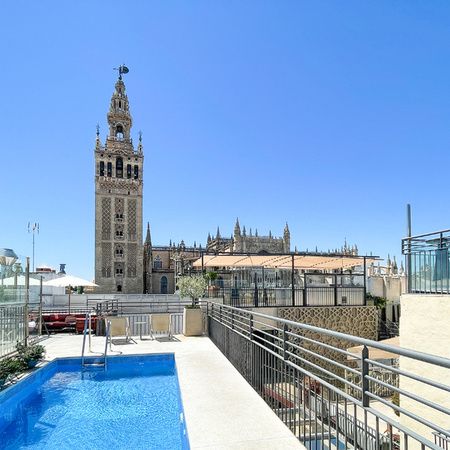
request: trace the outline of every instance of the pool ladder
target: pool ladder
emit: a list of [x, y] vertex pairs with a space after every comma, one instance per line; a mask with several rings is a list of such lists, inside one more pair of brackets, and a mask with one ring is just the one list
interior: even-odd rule
[[89, 352], [92, 352], [91, 343], [91, 324], [92, 320], [91, 313], [87, 313], [85, 319], [83, 334], [83, 342], [82, 347], [81, 362], [82, 368], [102, 368], [106, 369], [107, 363], [107, 346], [109, 338], [111, 325], [110, 321], [106, 321], [105, 346], [104, 353], [99, 357], [92, 357], [88, 359], [85, 355], [86, 339], [87, 333], [89, 337]]

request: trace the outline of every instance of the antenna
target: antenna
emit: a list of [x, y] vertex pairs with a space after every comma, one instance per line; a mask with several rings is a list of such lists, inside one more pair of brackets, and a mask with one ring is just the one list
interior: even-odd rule
[[40, 223], [36, 222], [32, 224], [28, 221], [28, 233], [32, 233], [32, 238], [33, 236], [32, 243], [32, 270], [34, 273], [35, 269], [35, 233], [39, 234], [39, 224]]

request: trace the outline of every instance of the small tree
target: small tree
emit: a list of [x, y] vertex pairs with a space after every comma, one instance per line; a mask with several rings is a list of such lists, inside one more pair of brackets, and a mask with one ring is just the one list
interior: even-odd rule
[[218, 275], [218, 273], [214, 271], [208, 271], [210, 272], [206, 272], [205, 276], [204, 274], [206, 280], [207, 280], [209, 285], [212, 285], [215, 280], [217, 279]]
[[192, 302], [192, 307], [195, 308], [198, 303], [198, 299], [203, 296], [207, 287], [207, 282], [203, 275], [194, 275], [192, 276], [183, 276], [179, 278], [177, 283], [180, 293], [180, 297], [187, 297], [191, 298]]

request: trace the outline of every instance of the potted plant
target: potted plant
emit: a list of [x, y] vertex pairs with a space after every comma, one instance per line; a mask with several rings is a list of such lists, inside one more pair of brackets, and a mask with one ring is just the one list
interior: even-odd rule
[[185, 307], [184, 312], [183, 334], [186, 336], [198, 336], [203, 334], [203, 322], [202, 311], [198, 303], [199, 298], [203, 296], [207, 287], [207, 281], [203, 275], [194, 275], [192, 276], [184, 276], [179, 278], [178, 281], [179, 294], [181, 298], [189, 297], [192, 301], [191, 305]]
[[5, 358], [0, 361], [0, 390], [8, 380], [24, 370], [25, 368], [24, 363], [18, 358], [14, 357]]
[[31, 368], [35, 367], [38, 362], [43, 359], [45, 352], [45, 348], [41, 345], [37, 345], [37, 344], [29, 346], [25, 346], [24, 344], [18, 343], [16, 347], [18, 354], [18, 358], [24, 363], [26, 367]]
[[218, 288], [214, 283], [218, 276], [218, 273], [213, 271], [212, 271], [205, 273], [205, 277], [208, 282], [208, 297], [211, 298], [217, 297], [218, 289]]

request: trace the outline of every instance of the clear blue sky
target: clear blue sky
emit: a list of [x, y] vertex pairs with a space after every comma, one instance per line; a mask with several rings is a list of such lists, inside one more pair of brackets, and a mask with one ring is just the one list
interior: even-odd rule
[[286, 219], [290, 225], [293, 247], [328, 249], [342, 245], [345, 237], [364, 253], [400, 255], [400, 239], [405, 233], [405, 203], [412, 203], [414, 233], [450, 227], [448, 172], [450, 160], [450, 3], [446, 1], [236, 1], [46, 1], [34, 2], [13, 0], [2, 2], [1, 135], [2, 217], [0, 223], [0, 247], [11, 247], [20, 255], [31, 255], [31, 237], [27, 232], [28, 221], [40, 221], [42, 233], [37, 237], [36, 263], [55, 266], [64, 261], [70, 273], [92, 279], [94, 262], [94, 170], [93, 153], [96, 123], [100, 123], [102, 140], [106, 134], [106, 115], [116, 76], [112, 69], [125, 62], [130, 69], [126, 82], [134, 123], [133, 138], [142, 130], [145, 150], [144, 219], [151, 222], [153, 243], [166, 245], [169, 240], [204, 243], [208, 231], [214, 232], [218, 224], [225, 235], [230, 235], [237, 215], [248, 228], [258, 228], [259, 233], [281, 235]]

